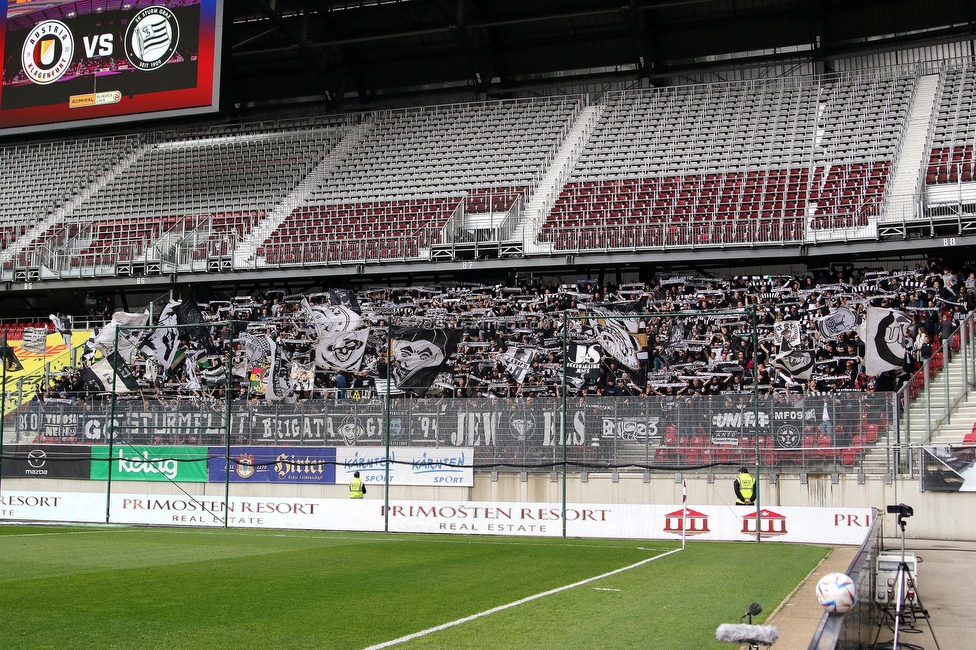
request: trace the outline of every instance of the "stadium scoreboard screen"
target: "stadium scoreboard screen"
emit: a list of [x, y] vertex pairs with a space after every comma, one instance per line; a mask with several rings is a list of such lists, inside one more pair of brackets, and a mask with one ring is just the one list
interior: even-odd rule
[[223, 0], [0, 0], [0, 47], [4, 53], [0, 103], [0, 135], [121, 121], [216, 111], [218, 107], [219, 61]]

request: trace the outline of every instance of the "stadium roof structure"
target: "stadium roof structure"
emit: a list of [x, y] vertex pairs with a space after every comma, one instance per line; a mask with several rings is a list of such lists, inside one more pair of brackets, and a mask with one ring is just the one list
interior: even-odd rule
[[830, 72], [833, 59], [969, 38], [976, 32], [976, 4], [966, 0], [558, 0], [237, 0], [227, 3], [225, 74], [225, 100], [238, 107], [313, 101], [326, 103], [332, 111], [410, 102], [412, 97], [446, 91], [464, 99], [502, 97], [542, 86], [584, 84], [614, 79], [655, 84], [684, 75], [748, 65], [762, 66], [813, 63], [815, 72]]

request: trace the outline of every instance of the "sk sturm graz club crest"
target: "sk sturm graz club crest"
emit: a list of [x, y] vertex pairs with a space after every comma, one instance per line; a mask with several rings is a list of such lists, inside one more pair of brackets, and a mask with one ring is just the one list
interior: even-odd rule
[[179, 25], [174, 14], [166, 7], [154, 6], [141, 10], [129, 24], [125, 39], [125, 49], [128, 60], [137, 69], [145, 71], [153, 71], [168, 62], [175, 52], [179, 41]]
[[74, 53], [74, 39], [68, 27], [62, 22], [52, 20], [38, 23], [25, 39], [21, 55], [23, 71], [28, 78], [36, 84], [45, 85], [53, 83], [62, 77], [69, 69]]

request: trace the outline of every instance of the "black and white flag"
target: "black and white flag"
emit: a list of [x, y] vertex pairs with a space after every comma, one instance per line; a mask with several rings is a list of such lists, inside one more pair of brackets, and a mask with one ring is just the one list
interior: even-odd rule
[[288, 398], [292, 393], [290, 382], [290, 364], [285, 353], [271, 337], [266, 335], [271, 360], [267, 385], [266, 399], [273, 401], [279, 401]]
[[23, 329], [23, 341], [22, 348], [27, 351], [36, 354], [45, 355], [47, 347], [47, 341], [48, 329], [43, 327], [39, 328], [28, 327]]
[[390, 364], [390, 373], [395, 386], [406, 393], [421, 396], [425, 395], [451, 356], [456, 350], [461, 337], [461, 330], [449, 328], [406, 328], [402, 327], [394, 330], [391, 344], [392, 356]]
[[531, 366], [536, 356], [537, 352], [535, 348], [526, 347], [520, 348], [514, 345], [510, 345], [507, 350], [498, 357], [506, 372], [518, 383], [522, 384], [531, 370]]
[[181, 303], [171, 300], [163, 309], [157, 320], [157, 328], [152, 330], [145, 335], [139, 345], [139, 351], [155, 359], [163, 369], [169, 370], [173, 363], [180, 348], [179, 331], [176, 327], [178, 320], [175, 309]]
[[[137, 329], [124, 329], [142, 327], [147, 324], [149, 316], [145, 313], [138, 314], [134, 313], [116, 312], [109, 323], [101, 330], [95, 338], [95, 347], [106, 357], [117, 352], [127, 364], [132, 361], [134, 352], [143, 332]], [[118, 349], [116, 349], [116, 339], [118, 339]]]
[[812, 350], [789, 350], [775, 357], [772, 361], [772, 365], [789, 373], [793, 378], [807, 380], [811, 379], [813, 370], [815, 363], [815, 358]]
[[83, 369], [81, 378], [87, 390], [94, 392], [113, 392], [113, 386], [116, 393], [126, 393], [140, 390], [138, 382], [130, 367], [118, 353], [113, 353]]
[[51, 314], [49, 317], [53, 324], [57, 333], [62, 335], [65, 347], [69, 350], [71, 349], [71, 336], [72, 334], [67, 317], [62, 316], [59, 314]]
[[637, 372], [640, 368], [640, 360], [647, 357], [645, 346], [646, 336], [642, 334], [638, 335], [629, 331], [625, 320], [613, 318], [597, 318], [594, 324], [595, 336], [604, 354], [611, 357], [632, 371]]
[[855, 311], [848, 307], [842, 306], [832, 311], [826, 316], [818, 319], [817, 323], [818, 329], [822, 337], [826, 339], [835, 339], [842, 334], [854, 330], [858, 323], [859, 318]]
[[322, 369], [337, 371], [358, 371], [362, 362], [370, 330], [364, 329], [345, 332], [325, 332], [319, 337], [315, 350], [315, 366]]
[[786, 350], [794, 349], [800, 346], [801, 342], [801, 325], [799, 321], [778, 321], [773, 325], [774, 335], [774, 341], [781, 349]]
[[290, 377], [292, 389], [296, 391], [311, 391], [314, 387], [315, 370], [313, 364], [303, 364], [295, 362], [291, 365]]
[[96, 347], [95, 342], [97, 335], [99, 332], [98, 328], [95, 328], [90, 335], [89, 338], [84, 345], [81, 355], [81, 360], [83, 364], [89, 364], [94, 358], [96, 351]]
[[323, 304], [310, 305], [304, 297], [301, 304], [303, 312], [314, 326], [319, 337], [326, 332], [344, 332], [358, 330], [364, 326], [362, 316], [349, 307], [341, 305]]
[[186, 380], [183, 385], [184, 389], [192, 391], [199, 391], [202, 387], [200, 382], [196, 374], [197, 363], [198, 357], [204, 354], [204, 350], [194, 350], [187, 353], [184, 366], [186, 375]]
[[243, 333], [241, 337], [244, 347], [244, 353], [248, 360], [254, 363], [262, 362], [270, 353], [270, 347], [267, 335], [259, 335], [248, 333]]
[[578, 392], [588, 381], [593, 382], [600, 379], [600, 370], [603, 354], [601, 345], [594, 341], [569, 341], [567, 347], [566, 372], [566, 380], [568, 388], [571, 392]]
[[362, 311], [356, 295], [354, 292], [348, 289], [329, 289], [330, 304], [344, 307], [358, 314], [362, 314]]
[[905, 361], [908, 330], [912, 320], [902, 311], [883, 308], [867, 307], [864, 326], [865, 362], [865, 373], [869, 376], [876, 376], [887, 371], [901, 369]]

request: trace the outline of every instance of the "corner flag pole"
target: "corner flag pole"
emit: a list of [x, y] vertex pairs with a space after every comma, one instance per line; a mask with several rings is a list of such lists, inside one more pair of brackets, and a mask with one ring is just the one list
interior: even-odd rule
[[682, 544], [681, 548], [684, 549], [686, 540], [686, 532], [688, 523], [687, 502], [687, 478], [683, 479], [682, 498]]

